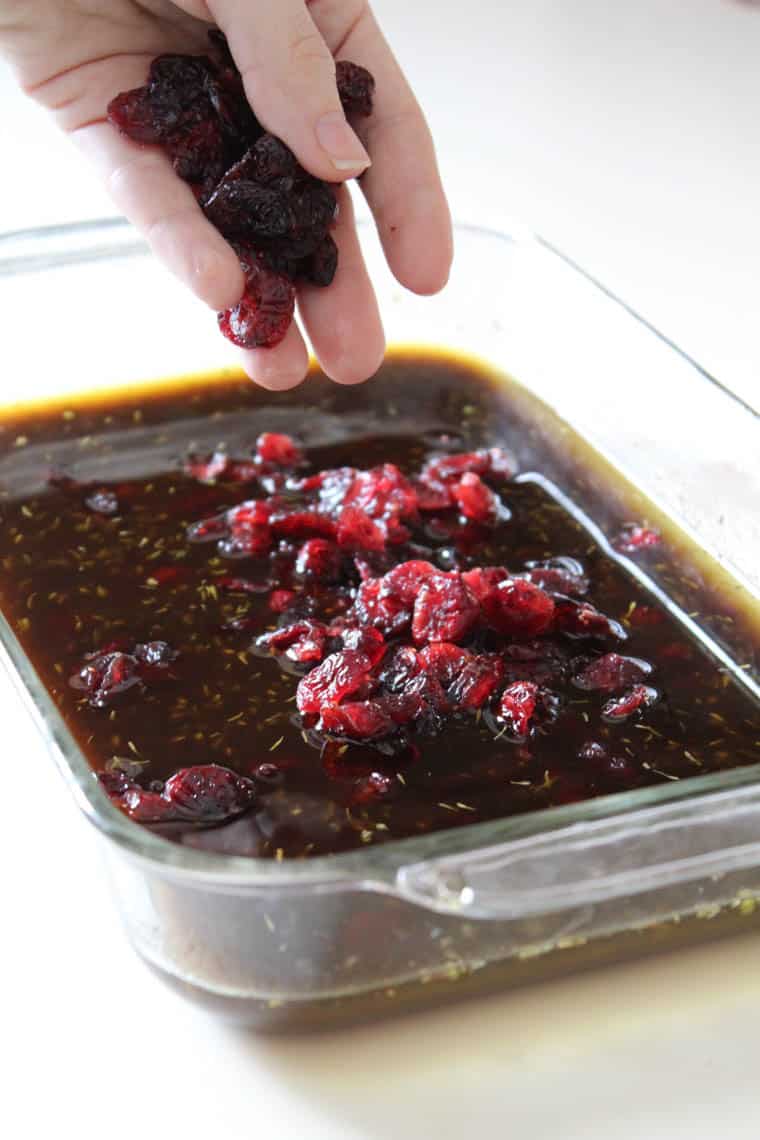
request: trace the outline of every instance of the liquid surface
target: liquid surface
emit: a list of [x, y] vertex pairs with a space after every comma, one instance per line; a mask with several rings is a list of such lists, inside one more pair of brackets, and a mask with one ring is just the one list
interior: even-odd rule
[[[634, 532], [626, 515], [611, 506], [591, 469], [563, 467], [546, 441], [510, 404], [510, 390], [466, 362], [416, 353], [391, 355], [375, 381], [361, 390], [339, 390], [314, 376], [304, 392], [273, 397], [237, 380], [220, 379], [4, 416], [0, 440], [0, 602], [5, 615], [96, 772], [120, 772], [140, 787], [158, 791], [177, 769], [216, 763], [251, 778], [264, 763], [277, 770], [258, 782], [252, 807], [221, 827], [168, 827], [169, 837], [197, 847], [279, 859], [337, 852], [758, 762], [758, 709], [750, 695], [661, 602], [645, 580], [649, 570], [673, 584], [672, 597], [720, 634], [721, 622], [746, 658], [754, 638], [737, 627], [738, 616], [668, 548], [667, 538], [616, 552]], [[410, 732], [396, 748], [316, 737], [295, 707], [296, 688], [303, 669], [251, 650], [256, 637], [284, 622], [272, 608], [272, 590], [294, 587], [292, 567], [301, 539], [265, 557], [230, 558], [214, 543], [188, 542], [188, 527], [266, 493], [258, 479], [201, 481], [189, 458], [223, 449], [230, 456], [249, 461], [257, 437], [264, 431], [287, 432], [298, 440], [308, 461], [298, 476], [346, 466], [365, 469], [387, 462], [416, 475], [429, 457], [504, 444], [517, 454], [518, 473], [506, 481], [483, 476], [512, 516], [488, 528], [461, 524], [456, 508], [421, 514], [406, 543], [391, 549], [382, 569], [412, 558], [425, 558], [444, 571], [503, 565], [515, 576], [556, 557], [578, 560], [589, 587], [584, 599], [619, 626], [626, 638], [545, 635], [546, 654], [521, 654], [519, 637], [479, 646], [506, 655], [506, 682], [539, 680], [557, 700], [552, 719], [517, 737], [498, 715], [498, 694], [477, 712], [454, 712], [437, 733]], [[156, 643], [171, 646], [172, 660], [101, 708], [70, 682], [104, 646]], [[601, 711], [612, 695], [578, 686], [584, 669], [610, 651], [651, 664], [652, 702], [616, 723]], [[347, 596], [359, 586], [359, 573], [345, 571], [341, 585]], [[322, 605], [318, 583], [295, 588]], [[229, 588], [229, 576], [244, 577], [256, 591]], [[562, 667], [541, 673], [550, 648]]]

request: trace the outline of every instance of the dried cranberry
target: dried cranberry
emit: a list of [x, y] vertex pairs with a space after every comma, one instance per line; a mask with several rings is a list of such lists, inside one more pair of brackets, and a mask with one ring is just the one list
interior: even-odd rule
[[633, 713], [654, 703], [658, 695], [656, 690], [642, 684], [636, 684], [621, 696], [610, 700], [602, 708], [602, 715], [604, 719], [614, 723], [627, 719]]
[[502, 582], [509, 579], [509, 573], [504, 567], [489, 567], [483, 568], [478, 567], [462, 572], [462, 579], [478, 602], [483, 606], [487, 600], [492, 599], [497, 586]]
[[219, 314], [218, 321], [223, 335], [241, 348], [273, 347], [283, 339], [292, 321], [295, 299], [294, 286], [288, 278], [259, 263], [256, 272], [249, 276], [243, 296], [236, 306]]
[[554, 616], [555, 604], [551, 596], [534, 584], [520, 579], [508, 579], [499, 583], [483, 602], [483, 609], [489, 624], [498, 632], [508, 636], [521, 637], [533, 637], [547, 631], [551, 625]]
[[581, 596], [587, 593], [589, 586], [588, 580], [585, 576], [581, 564], [574, 559], [559, 556], [540, 562], [527, 563], [528, 568], [524, 575], [531, 582], [550, 592], [574, 596]]
[[321, 623], [303, 620], [294, 623], [258, 637], [254, 643], [254, 649], [261, 653], [270, 653], [287, 656], [289, 660], [302, 664], [309, 664], [321, 661], [324, 655], [327, 638], [327, 628]]
[[436, 568], [433, 564], [427, 561], [418, 559], [406, 561], [399, 564], [384, 575], [381, 582], [380, 597], [395, 597], [406, 607], [412, 608], [423, 582], [432, 575], [437, 573]]
[[651, 664], [641, 659], [622, 656], [616, 653], [608, 653], [589, 663], [572, 678], [574, 684], [581, 689], [612, 693], [643, 681], [652, 671]]
[[368, 70], [356, 64], [346, 60], [341, 60], [336, 62], [336, 80], [339, 96], [346, 115], [368, 116], [372, 113], [375, 84], [374, 78]]
[[661, 533], [657, 529], [634, 524], [628, 524], [622, 528], [612, 545], [619, 551], [625, 553], [634, 553], [640, 550], [658, 546], [662, 540]]
[[386, 463], [365, 471], [356, 471], [343, 496], [343, 505], [360, 508], [372, 518], [378, 520], [414, 520], [417, 515], [417, 497], [413, 486], [394, 463]]
[[179, 770], [166, 781], [162, 796], [183, 819], [204, 823], [218, 823], [235, 816], [248, 809], [255, 800], [256, 790], [253, 781], [227, 768], [213, 764], [193, 766]]
[[503, 675], [503, 666], [499, 657], [493, 654], [477, 655], [465, 665], [448, 690], [447, 696], [454, 707], [461, 709], [479, 709], [485, 705], [501, 682]]
[[299, 549], [294, 569], [297, 576], [312, 578], [324, 582], [333, 582], [338, 580], [340, 576], [342, 559], [340, 550], [332, 541], [322, 538], [314, 538], [306, 541]]
[[352, 615], [361, 626], [372, 626], [378, 629], [386, 636], [394, 636], [404, 631], [412, 620], [412, 611], [395, 595], [384, 592], [382, 579], [370, 578], [361, 583], [356, 595]]
[[468, 650], [447, 642], [438, 642], [426, 646], [416, 654], [416, 662], [419, 667], [439, 681], [444, 688], [448, 688], [464, 669], [473, 659], [473, 654]]
[[464, 517], [485, 525], [492, 525], [500, 518], [505, 518], [506, 512], [498, 497], [481, 479], [479, 475], [473, 472], [465, 472], [460, 480], [451, 487], [451, 496]]
[[346, 550], [382, 552], [385, 548], [386, 536], [383, 528], [368, 515], [364, 509], [349, 505], [343, 508], [339, 515], [337, 534], [339, 545]]
[[601, 613], [588, 603], [565, 597], [555, 599], [554, 629], [573, 638], [596, 638], [604, 640], [610, 638], [621, 641], [626, 640], [628, 636], [620, 623]]
[[297, 691], [297, 707], [301, 713], [319, 713], [324, 706], [333, 704], [355, 693], [365, 684], [371, 665], [370, 659], [359, 651], [347, 649], [330, 655], [318, 666], [300, 680]]
[[270, 595], [269, 602], [269, 606], [272, 611], [278, 613], [282, 613], [291, 607], [297, 598], [297, 594], [293, 590], [283, 589], [276, 589]]
[[411, 679], [416, 676], [420, 669], [417, 651], [410, 646], [397, 646], [386, 658], [379, 676], [379, 680], [385, 689], [391, 692], [401, 691], [406, 687]]
[[425, 578], [415, 601], [412, 623], [413, 639], [419, 644], [434, 641], [449, 641], [455, 643], [462, 640], [472, 629], [479, 617], [479, 606], [457, 572], [443, 573], [438, 572]]
[[320, 731], [357, 740], [367, 740], [382, 737], [392, 732], [395, 727], [394, 721], [380, 702], [371, 700], [349, 702], [339, 705], [323, 705], [320, 711], [320, 719], [317, 726]]
[[353, 627], [342, 631], [341, 636], [344, 648], [358, 651], [366, 655], [373, 667], [381, 661], [385, 653], [386, 645], [382, 633], [376, 629], [371, 627], [365, 628]]
[[337, 537], [337, 525], [327, 514], [315, 510], [303, 509], [274, 514], [271, 518], [271, 526], [276, 535], [288, 538], [307, 538], [313, 536], [332, 538]]
[[262, 762], [255, 767], [252, 772], [252, 776], [256, 783], [267, 788], [277, 787], [283, 783], [284, 774], [281, 768], [276, 764], [269, 762]]
[[413, 485], [417, 499], [418, 509], [422, 511], [437, 511], [444, 510], [451, 505], [451, 496], [448, 487], [445, 483], [430, 477], [425, 481], [420, 479], [413, 481]]
[[177, 652], [166, 642], [162, 640], [154, 640], [149, 642], [136, 644], [134, 648], [134, 655], [139, 662], [152, 668], [167, 668], [178, 656]]
[[141, 683], [138, 659], [131, 654], [122, 652], [113, 652], [94, 657], [68, 680], [72, 687], [85, 693], [91, 705], [97, 708], [105, 707], [112, 700], [137, 685]]
[[535, 712], [538, 689], [537, 684], [527, 681], [518, 681], [511, 684], [505, 689], [500, 702], [499, 715], [504, 722], [508, 732], [512, 738], [523, 740], [529, 736], [531, 728], [531, 722]]

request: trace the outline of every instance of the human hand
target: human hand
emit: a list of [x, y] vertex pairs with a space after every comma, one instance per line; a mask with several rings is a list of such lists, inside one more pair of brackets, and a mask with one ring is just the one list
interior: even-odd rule
[[[236, 304], [243, 291], [243, 276], [235, 253], [205, 218], [189, 186], [179, 180], [166, 156], [154, 147], [143, 148], [119, 135], [105, 118], [107, 104], [117, 93], [143, 84], [152, 57], [165, 52], [206, 53], [209, 23], [225, 32], [252, 107], [263, 127], [284, 140], [308, 172], [335, 183], [362, 174], [361, 187], [372, 210], [389, 266], [402, 285], [422, 294], [437, 292], [446, 282], [452, 255], [450, 216], [437, 169], [432, 141], [422, 113], [365, 0], [252, 0], [246, 4], [229, 0], [114, 0], [97, 6], [78, 0], [0, 0], [0, 50], [10, 59], [23, 90], [51, 111], [57, 122], [93, 161], [117, 206], [144, 235], [156, 255], [205, 302], [218, 311]], [[357, 383], [374, 373], [383, 358], [384, 340], [377, 305], [358, 244], [349, 190], [339, 187], [339, 217], [333, 233], [340, 255], [336, 276], [330, 288], [299, 287], [299, 314], [324, 372], [340, 383]], [[277, 348], [244, 350], [243, 365], [253, 380], [269, 389], [286, 389], [303, 380], [309, 355], [295, 322]], [[344, 120], [334, 77], [334, 56], [360, 63], [372, 72], [377, 82], [372, 116], [356, 128], [361, 141]]]

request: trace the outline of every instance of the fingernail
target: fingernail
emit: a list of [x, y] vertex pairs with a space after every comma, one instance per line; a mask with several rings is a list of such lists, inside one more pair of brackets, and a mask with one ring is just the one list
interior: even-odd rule
[[370, 157], [340, 110], [325, 114], [318, 122], [316, 128], [317, 139], [330, 158], [337, 171], [364, 170], [371, 164]]

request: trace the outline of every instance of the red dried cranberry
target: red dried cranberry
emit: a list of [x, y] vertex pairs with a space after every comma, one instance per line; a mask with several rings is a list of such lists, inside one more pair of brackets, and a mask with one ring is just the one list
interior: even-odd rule
[[611, 638], [621, 641], [627, 640], [627, 635], [620, 623], [601, 613], [588, 603], [580, 603], [573, 598], [556, 598], [555, 605], [554, 626], [555, 630], [573, 638], [595, 638], [604, 639]]
[[353, 627], [343, 631], [341, 635], [344, 648], [358, 651], [366, 655], [373, 667], [379, 663], [385, 654], [386, 645], [382, 633], [376, 629], [371, 627], [365, 628]]
[[362, 582], [357, 592], [352, 612], [353, 617], [360, 626], [372, 626], [378, 629], [386, 636], [394, 636], [404, 631], [411, 621], [412, 615], [411, 609], [403, 604], [397, 596], [383, 592], [382, 579], [370, 578]]
[[587, 593], [589, 585], [588, 580], [585, 576], [581, 564], [574, 559], [562, 557], [556, 557], [537, 563], [528, 563], [528, 568], [524, 575], [531, 582], [550, 592], [574, 596], [581, 596]]
[[537, 684], [527, 681], [518, 681], [511, 684], [505, 689], [500, 702], [499, 715], [504, 722], [508, 732], [512, 738], [523, 740], [529, 736], [531, 728], [531, 722], [535, 712], [538, 689]]
[[349, 505], [343, 508], [339, 516], [337, 533], [339, 546], [347, 550], [380, 552], [385, 549], [386, 537], [383, 528], [369, 516], [364, 509]]
[[179, 818], [200, 823], [219, 823], [249, 809], [256, 796], [255, 784], [252, 780], [222, 766], [210, 764], [180, 769], [166, 781], [162, 796], [176, 812]]
[[417, 497], [413, 486], [394, 463], [386, 463], [365, 471], [356, 471], [352, 481], [345, 491], [342, 505], [357, 507], [364, 511], [372, 518], [378, 520], [414, 520], [417, 515]]
[[320, 711], [320, 719], [317, 726], [320, 731], [357, 740], [377, 739], [391, 733], [395, 727], [394, 721], [380, 702], [371, 700], [349, 702], [339, 705], [323, 705]]
[[370, 659], [363, 653], [348, 649], [329, 655], [322, 663], [300, 680], [297, 691], [297, 708], [302, 713], [319, 713], [324, 706], [334, 704], [346, 697], [356, 693], [366, 682], [371, 665]]
[[636, 605], [628, 616], [627, 620], [632, 627], [643, 628], [650, 627], [662, 624], [665, 620], [665, 615], [663, 611], [652, 606], [644, 605]]
[[321, 661], [324, 655], [327, 638], [327, 628], [321, 623], [303, 620], [258, 637], [253, 646], [259, 652], [285, 655], [291, 660], [301, 664], [307, 664]]
[[70, 678], [69, 683], [72, 687], [85, 692], [92, 707], [103, 708], [112, 700], [141, 682], [137, 658], [131, 654], [120, 652], [112, 652], [92, 658], [79, 672]]
[[539, 587], [530, 582], [519, 579], [508, 579], [499, 583], [483, 602], [483, 609], [489, 624], [498, 632], [508, 636], [521, 637], [534, 637], [547, 631], [551, 625], [554, 616], [555, 604], [552, 598]]
[[346, 115], [358, 115], [366, 117], [372, 113], [375, 84], [374, 78], [368, 70], [356, 64], [346, 60], [339, 60], [336, 64], [336, 80], [339, 96]]
[[625, 553], [632, 553], [659, 545], [663, 538], [657, 529], [634, 524], [628, 524], [622, 528], [620, 533], [614, 541], [613, 546], [619, 551]]
[[437, 511], [446, 510], [451, 504], [451, 496], [448, 487], [445, 483], [430, 477], [425, 482], [421, 479], [413, 481], [413, 485], [417, 499], [418, 509], [422, 511]]
[[478, 709], [485, 705], [501, 682], [503, 675], [503, 666], [499, 656], [482, 654], [474, 657], [461, 671], [448, 690], [448, 698], [455, 708], [466, 709]]
[[466, 472], [457, 483], [451, 487], [451, 496], [463, 516], [466, 518], [485, 525], [493, 525], [500, 517], [505, 518], [505, 511], [498, 497], [481, 479], [475, 472]]
[[289, 435], [271, 432], [265, 432], [260, 435], [256, 442], [256, 454], [258, 459], [264, 462], [287, 468], [296, 466], [304, 459], [301, 449]]
[[294, 569], [297, 576], [313, 578], [323, 582], [333, 582], [339, 579], [341, 572], [341, 554], [339, 549], [332, 541], [322, 538], [308, 539], [300, 548], [296, 560]]
[[448, 642], [438, 642], [426, 646], [417, 653], [416, 660], [418, 667], [439, 681], [444, 688], [448, 688], [466, 666], [470, 664], [473, 659], [473, 655], [470, 651]]
[[610, 700], [602, 708], [602, 715], [604, 719], [614, 723], [624, 720], [635, 712], [652, 704], [657, 698], [657, 690], [642, 684], [636, 684], [621, 696]]
[[295, 539], [316, 536], [335, 538], [337, 534], [337, 525], [328, 515], [315, 510], [303, 509], [274, 514], [271, 519], [271, 525], [274, 532], [277, 536]]
[[298, 596], [293, 590], [283, 589], [276, 589], [270, 595], [269, 602], [269, 606], [271, 610], [277, 613], [281, 613], [286, 611], [292, 606]]
[[328, 232], [313, 252], [305, 257], [301, 262], [297, 271], [298, 277], [308, 283], [322, 288], [330, 285], [335, 277], [338, 261], [338, 248], [332, 236]]
[[590, 662], [572, 678], [574, 684], [581, 689], [612, 693], [631, 686], [644, 680], [652, 671], [651, 664], [641, 659], [622, 656], [616, 653], [608, 653]]
[[483, 568], [478, 567], [462, 572], [462, 579], [482, 607], [488, 599], [492, 599], [495, 590], [498, 585], [509, 578], [509, 573], [504, 567], [489, 567]]
[[412, 623], [413, 639], [419, 644], [434, 641], [459, 642], [471, 631], [479, 616], [479, 606], [457, 572], [445, 573], [436, 573], [425, 578], [415, 601]]
[[218, 315], [219, 327], [225, 337], [241, 348], [272, 347], [284, 339], [293, 317], [295, 300], [295, 289], [291, 279], [267, 267], [262, 258], [252, 263], [246, 275], [246, 286], [242, 297], [236, 306], [226, 310]]
[[412, 608], [423, 582], [429, 577], [438, 572], [433, 564], [427, 561], [418, 559], [404, 562], [399, 564], [384, 575], [381, 581], [380, 596], [397, 598], [405, 607]]

